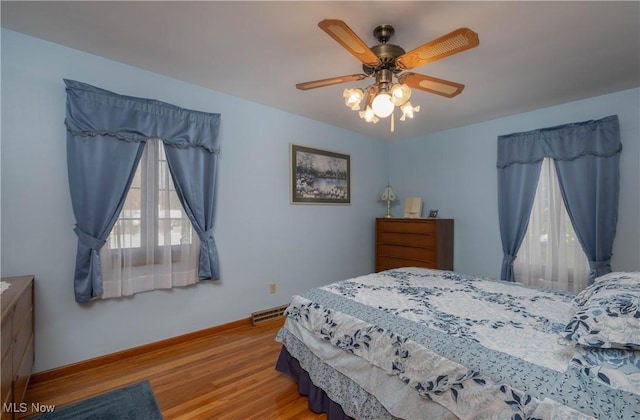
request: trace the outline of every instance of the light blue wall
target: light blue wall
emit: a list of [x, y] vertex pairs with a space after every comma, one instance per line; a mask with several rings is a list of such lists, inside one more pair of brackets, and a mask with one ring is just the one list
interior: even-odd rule
[[[496, 161], [497, 139], [499, 135], [600, 118], [614, 114], [619, 116], [623, 149], [621, 157], [621, 187], [617, 233], [614, 244], [612, 264], [615, 271], [640, 270], [640, 122], [640, 88], [624, 91], [480, 123], [391, 144], [390, 149], [390, 178], [400, 197], [419, 196], [423, 198], [425, 211], [439, 209], [441, 217], [455, 219], [455, 270], [466, 273], [499, 277], [502, 258], [497, 213], [497, 178]], [[399, 216], [403, 209], [397, 208], [394, 213]]]
[[[7, 30], [2, 30], [1, 276], [36, 274], [36, 372], [155, 341], [249, 317], [251, 312], [287, 303], [291, 295], [304, 289], [373, 271], [374, 218], [384, 213], [384, 207], [376, 200], [387, 180], [388, 144], [350, 132], [266, 107]], [[215, 236], [218, 244], [222, 281], [201, 283], [194, 287], [144, 293], [130, 298], [99, 301], [84, 306], [74, 302], [72, 285], [76, 240], [72, 230], [75, 222], [68, 192], [64, 116], [66, 99], [62, 78], [70, 78], [127, 95], [158, 99], [183, 107], [222, 114]], [[342, 152], [351, 155], [352, 179], [352, 204], [348, 206], [289, 205], [289, 142]], [[269, 294], [269, 282], [277, 282], [277, 293]]]
[[[389, 175], [402, 200], [408, 196], [422, 196], [425, 210], [438, 208], [442, 217], [455, 218], [455, 270], [474, 274], [498, 276], [502, 252], [498, 233], [495, 156], [497, 135], [619, 114], [622, 131], [621, 192], [618, 234], [614, 248], [613, 268], [620, 270], [640, 270], [640, 139], [639, 116], [640, 90], [636, 89], [477, 124], [390, 144], [135, 68], [2, 29], [2, 134], [0, 154], [1, 198], [1, 276], [36, 274], [36, 371], [41, 371], [154, 341], [248, 317], [254, 311], [286, 303], [292, 294], [310, 287], [373, 271], [373, 219], [384, 213], [384, 206], [375, 201]], [[131, 298], [80, 305], [73, 301], [72, 282], [76, 238], [72, 230], [74, 223], [67, 184], [64, 115], [65, 94], [62, 78], [74, 79], [127, 95], [159, 99], [183, 107], [222, 114], [216, 233], [221, 263], [221, 282], [204, 282], [194, 287], [139, 294]], [[351, 154], [352, 171], [352, 204], [348, 206], [298, 206], [289, 204], [288, 165], [290, 142]], [[270, 281], [278, 284], [277, 294], [267, 294]], [[402, 205], [395, 205], [394, 215], [402, 215]]]

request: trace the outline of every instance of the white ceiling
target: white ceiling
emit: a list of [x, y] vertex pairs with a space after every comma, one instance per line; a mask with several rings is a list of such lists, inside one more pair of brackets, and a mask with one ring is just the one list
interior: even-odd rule
[[[21, 2], [1, 1], [1, 21], [3, 27], [282, 110], [378, 138], [393, 140], [404, 139], [552, 105], [640, 86], [640, 2], [588, 1], [551, 2], [365, 1], [319, 2], [313, 1], [157, 2]], [[392, 24], [396, 32], [389, 42], [410, 50], [460, 27], [468, 27], [479, 34], [480, 46], [412, 70], [417, 72], [461, 83], [467, 86], [460, 96], [450, 99], [415, 90], [411, 102], [422, 107], [413, 120], [396, 123], [396, 130], [391, 134], [388, 118], [376, 124], [367, 123], [343, 105], [342, 90], [346, 87], [366, 87], [372, 79], [306, 91], [296, 90], [296, 83], [362, 72], [361, 64], [316, 25], [325, 18], [343, 19], [368, 45], [377, 44], [372, 32], [378, 24]]]

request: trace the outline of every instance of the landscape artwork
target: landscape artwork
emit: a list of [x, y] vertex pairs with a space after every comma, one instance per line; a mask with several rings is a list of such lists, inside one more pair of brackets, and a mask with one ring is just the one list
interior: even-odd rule
[[291, 165], [291, 204], [350, 204], [350, 156], [345, 154], [317, 149], [291, 143], [290, 147]]

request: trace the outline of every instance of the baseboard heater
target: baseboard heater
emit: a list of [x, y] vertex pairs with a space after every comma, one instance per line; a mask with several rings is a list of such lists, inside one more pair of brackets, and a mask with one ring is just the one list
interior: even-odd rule
[[273, 319], [283, 316], [286, 309], [289, 306], [287, 305], [280, 306], [252, 313], [251, 316], [252, 324], [254, 325]]

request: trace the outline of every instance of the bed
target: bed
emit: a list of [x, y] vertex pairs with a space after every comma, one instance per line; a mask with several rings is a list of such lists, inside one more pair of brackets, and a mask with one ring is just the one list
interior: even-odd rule
[[640, 419], [640, 273], [612, 273], [598, 278], [594, 284], [578, 294], [540, 289], [452, 272], [408, 267], [357, 277], [306, 291], [293, 297], [286, 311], [285, 323], [276, 338], [283, 346], [275, 368], [298, 380], [299, 392], [309, 396], [310, 409], [317, 412], [327, 412], [329, 419], [351, 418], [366, 419], [402, 418], [407, 419], [590, 419]]

